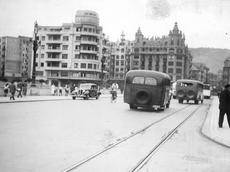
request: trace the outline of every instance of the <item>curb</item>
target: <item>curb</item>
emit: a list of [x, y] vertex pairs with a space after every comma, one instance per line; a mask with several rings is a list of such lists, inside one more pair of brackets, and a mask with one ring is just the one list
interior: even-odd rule
[[204, 130], [205, 125], [207, 125], [206, 123], [208, 119], [209, 115], [211, 115], [211, 107], [214, 106], [213, 103], [214, 99], [213, 99], [209, 106], [208, 110], [207, 110], [205, 118], [200, 129], [200, 132], [202, 136], [211, 141], [217, 144], [227, 148], [230, 148], [230, 145], [226, 144], [222, 142], [218, 139], [214, 138], [209, 134], [208, 134], [204, 131], [205, 129]]
[[[11, 101], [3, 101], [1, 102], [0, 100], [0, 104], [12, 103], [16, 103], [29, 102], [35, 102], [48, 101], [52, 101], [67, 100], [72, 100], [71, 96], [70, 98], [55, 99], [45, 99], [31, 100], [19, 100], [13, 101], [15, 100]], [[99, 98], [109, 98], [112, 96], [102, 96]], [[122, 97], [122, 95], [121, 95], [117, 97]]]

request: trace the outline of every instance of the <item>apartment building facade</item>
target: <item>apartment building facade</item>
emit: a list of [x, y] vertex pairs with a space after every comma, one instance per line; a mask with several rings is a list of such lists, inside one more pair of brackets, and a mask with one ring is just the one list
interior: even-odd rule
[[85, 10], [77, 10], [75, 17], [75, 23], [65, 23], [60, 26], [38, 26], [38, 34], [40, 42], [40, 45], [37, 51], [36, 66], [36, 80], [42, 79], [47, 80], [51, 85], [54, 81], [60, 85], [64, 85], [69, 83], [92, 82], [96, 83], [100, 82], [101, 65], [102, 53], [102, 41], [103, 39], [102, 28], [99, 24], [99, 18], [97, 13], [93, 11]]
[[177, 24], [176, 22], [173, 29], [169, 32], [168, 36], [164, 36], [160, 38], [159, 37], [145, 38], [140, 29], [139, 28], [135, 36], [134, 51], [131, 60], [131, 69], [155, 70], [161, 72], [168, 73], [171, 77], [173, 81], [180, 79], [185, 79], [189, 78], [192, 59], [192, 57], [188, 50], [188, 46], [185, 43], [185, 37], [182, 33], [178, 28]]
[[32, 38], [23, 36], [14, 37], [8, 36], [2, 36], [4, 37], [0, 37], [0, 77], [9, 80], [9, 81], [14, 80], [25, 80], [29, 78], [31, 78], [31, 69], [32, 49]]
[[110, 51], [110, 56], [108, 62], [109, 60], [108, 66], [109, 64], [109, 69], [108, 74], [109, 72], [109, 76], [108, 78], [112, 81], [123, 81], [127, 72], [130, 70], [131, 60], [130, 60], [132, 53], [134, 44], [133, 41], [130, 41], [125, 39], [125, 34], [122, 32], [120, 40], [116, 42], [111, 42]]

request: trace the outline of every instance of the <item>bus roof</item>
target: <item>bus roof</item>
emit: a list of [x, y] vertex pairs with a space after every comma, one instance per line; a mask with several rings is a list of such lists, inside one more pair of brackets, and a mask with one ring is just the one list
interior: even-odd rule
[[126, 80], [128, 78], [132, 78], [136, 76], [151, 77], [153, 77], [158, 80], [158, 83], [169, 83], [169, 84], [166, 85], [170, 85], [170, 80], [171, 80], [170, 76], [168, 74], [156, 71], [148, 70], [129, 70], [131, 71], [127, 72], [126, 76]]

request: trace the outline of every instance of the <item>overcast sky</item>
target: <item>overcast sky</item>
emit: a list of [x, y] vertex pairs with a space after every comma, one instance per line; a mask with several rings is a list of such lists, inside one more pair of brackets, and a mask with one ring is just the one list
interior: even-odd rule
[[34, 22], [37, 20], [39, 25], [54, 26], [59, 26], [63, 23], [69, 23], [74, 22], [74, 17], [77, 10], [93, 10], [97, 12], [100, 20], [100, 24], [103, 28], [103, 32], [107, 35], [111, 41], [115, 41], [119, 39], [122, 31], [126, 34], [126, 39], [133, 40], [138, 27], [140, 27], [142, 32], [146, 37], [167, 35], [169, 31], [177, 20], [179, 29], [185, 34], [186, 42], [189, 47], [203, 47], [230, 48], [230, 0], [0, 0], [0, 36], [16, 36], [20, 35], [27, 36], [32, 36]]

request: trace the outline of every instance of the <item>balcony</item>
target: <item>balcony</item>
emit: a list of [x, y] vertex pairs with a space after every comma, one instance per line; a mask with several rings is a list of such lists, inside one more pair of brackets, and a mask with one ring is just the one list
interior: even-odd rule
[[82, 35], [87, 35], [99, 37], [99, 33], [92, 32], [82, 31], [79, 33]]
[[53, 43], [60, 44], [62, 43], [62, 40], [60, 39], [49, 39], [46, 41], [49, 45], [49, 43]]
[[80, 53], [93, 54], [98, 54], [98, 51], [92, 50], [80, 50]]
[[46, 58], [45, 61], [55, 61], [60, 62], [61, 60], [61, 58]]
[[86, 44], [89, 45], [87, 44], [92, 45], [97, 45], [99, 44], [95, 41], [83, 40], [81, 40], [80, 43], [82, 44]]
[[54, 47], [49, 47], [45, 50], [48, 52], [58, 52], [59, 53], [60, 52], [61, 54], [61, 50], [62, 51], [60, 47], [52, 48]]

